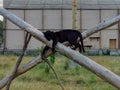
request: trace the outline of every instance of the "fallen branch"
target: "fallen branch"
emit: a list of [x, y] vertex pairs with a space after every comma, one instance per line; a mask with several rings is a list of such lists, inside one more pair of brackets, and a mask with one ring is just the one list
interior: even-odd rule
[[46, 59], [45, 62], [47, 62], [47, 63], [50, 67], [55, 75], [56, 78], [62, 90], [64, 90], [64, 88], [60, 79], [58, 75], [54, 69], [51, 65], [48, 59]]

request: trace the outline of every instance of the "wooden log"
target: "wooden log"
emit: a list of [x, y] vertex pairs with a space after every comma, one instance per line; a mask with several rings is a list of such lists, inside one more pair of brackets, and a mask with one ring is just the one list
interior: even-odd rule
[[[58, 43], [56, 47], [56, 51], [57, 51], [66, 56], [72, 60], [80, 65], [81, 65], [87, 69], [94, 73], [101, 78], [108, 82], [112, 85], [119, 89], [120, 89], [120, 77], [116, 75], [112, 72], [104, 67], [96, 63], [90, 59], [85, 56], [84, 56], [78, 52], [75, 51], [70, 49], [71, 48], [66, 47], [63, 45], [59, 43]], [[2, 8], [0, 8], [0, 14], [7, 18], [11, 21], [17, 25], [21, 28], [30, 33], [37, 39], [45, 43], [49, 46], [51, 46], [52, 43], [47, 41], [44, 37], [43, 33], [35, 28], [29, 24], [28, 24], [16, 16]], [[112, 22], [104, 23], [102, 23], [94, 27], [95, 28], [97, 28], [93, 30], [91, 29], [85, 32], [83, 32], [83, 34], [84, 38], [85, 38], [90, 35], [94, 33], [92, 32], [96, 32], [103, 29], [116, 23], [120, 20], [120, 16], [115, 17], [117, 18], [113, 18]], [[38, 64], [37, 63], [38, 59], [36, 61], [34, 60], [27, 64], [23, 67], [20, 68], [17, 73], [17, 76], [25, 72], [30, 69], [34, 66]], [[5, 86], [6, 82], [7, 84], [7, 80], [9, 77], [10, 76], [6, 77], [2, 80], [0, 82], [0, 88], [4, 86], [3, 85]], [[99, 29], [98, 27], [99, 25]], [[40, 63], [39, 61], [38, 63]], [[2, 84], [3, 82], [4, 84]], [[39, 58], [40, 60], [40, 57]]]

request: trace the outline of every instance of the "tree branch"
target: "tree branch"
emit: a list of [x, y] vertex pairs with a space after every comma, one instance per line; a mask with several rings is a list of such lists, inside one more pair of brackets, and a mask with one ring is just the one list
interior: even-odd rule
[[[32, 68], [36, 66], [37, 65], [42, 62], [41, 56], [36, 57], [38, 58], [33, 59], [26, 64], [21, 67], [19, 67], [14, 78], [14, 79], [20, 75], [28, 71]], [[9, 79], [12, 75], [12, 74], [9, 75], [3, 78], [0, 82], [0, 89], [2, 89], [7, 83]]]
[[62, 83], [59, 77], [58, 76], [58, 75], [50, 63], [48, 59], [46, 59], [45, 62], [47, 62], [47, 63], [50, 67], [55, 75], [56, 78], [62, 90], [64, 90], [63, 84]]
[[10, 86], [12, 81], [16, 75], [19, 65], [20, 65], [23, 58], [26, 50], [29, 42], [31, 38], [31, 35], [27, 32], [25, 39], [25, 44], [24, 42], [23, 50], [21, 55], [18, 59], [17, 61], [14, 69], [11, 76], [8, 81], [6, 86], [6, 90], [9, 90]]

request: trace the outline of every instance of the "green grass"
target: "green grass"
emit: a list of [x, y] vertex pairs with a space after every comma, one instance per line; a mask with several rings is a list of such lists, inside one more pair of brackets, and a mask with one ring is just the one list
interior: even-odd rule
[[[65, 57], [61, 55], [57, 55], [56, 58], [55, 62], [53, 66], [58, 74], [65, 88], [65, 90], [117, 90], [117, 89], [106, 82], [98, 77], [94, 74], [87, 70], [81, 66], [77, 67], [73, 69], [69, 69], [65, 68], [67, 67], [68, 58]], [[11, 86], [11, 90], [61, 90], [60, 86], [59, 86], [55, 77], [51, 69], [49, 73], [45, 73], [45, 63], [41, 63], [26, 73], [20, 76], [14, 80]], [[115, 73], [120, 76], [120, 56], [87, 56], [92, 59], [96, 62], [104, 66], [109, 69]], [[0, 79], [1, 79], [11, 72], [14, 67], [16, 61], [18, 57], [13, 55], [9, 56], [11, 55], [6, 56], [0, 55]], [[25, 56], [23, 61], [22, 64], [24, 64], [33, 58], [35, 57]], [[5, 87], [4, 89], [1, 90], [5, 90]]]

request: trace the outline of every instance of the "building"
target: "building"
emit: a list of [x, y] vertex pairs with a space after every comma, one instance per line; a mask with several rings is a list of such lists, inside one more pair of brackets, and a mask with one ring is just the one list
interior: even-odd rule
[[[72, 27], [72, 0], [4, 0], [3, 5], [4, 8], [13, 13], [22, 19], [29, 23], [35, 27], [39, 30], [44, 31], [48, 30], [52, 30], [56, 31], [62, 29], [71, 29]], [[120, 13], [120, 0], [77, 0], [77, 29], [82, 32], [102, 22], [104, 22], [119, 15]], [[85, 43], [86, 48], [91, 49], [119, 49], [120, 47], [120, 23], [119, 23], [115, 25], [102, 31], [98, 32], [84, 40], [84, 45]], [[4, 19], [5, 24], [4, 33], [4, 48], [10, 50], [15, 50], [22, 49], [22, 48], [24, 44], [25, 34], [26, 32], [22, 30], [17, 26], [15, 25], [5, 18]], [[42, 43], [33, 38], [32, 39], [28, 47], [28, 49], [35, 49], [42, 46]]]

